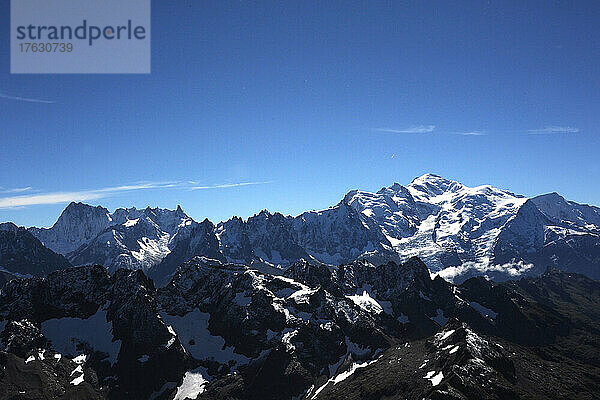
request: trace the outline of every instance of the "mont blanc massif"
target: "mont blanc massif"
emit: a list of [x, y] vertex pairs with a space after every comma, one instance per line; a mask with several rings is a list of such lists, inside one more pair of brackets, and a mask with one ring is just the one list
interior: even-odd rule
[[568, 201], [555, 192], [529, 198], [490, 186], [471, 187], [428, 173], [403, 186], [397, 183], [376, 192], [350, 190], [336, 206], [291, 217], [265, 210], [245, 220], [235, 217], [223, 222], [195, 221], [182, 210], [121, 208], [112, 212], [100, 206], [70, 203], [51, 228], [22, 228], [8, 222], [0, 224], [0, 399], [271, 399], [275, 400], [372, 399], [600, 399], [600, 208]]

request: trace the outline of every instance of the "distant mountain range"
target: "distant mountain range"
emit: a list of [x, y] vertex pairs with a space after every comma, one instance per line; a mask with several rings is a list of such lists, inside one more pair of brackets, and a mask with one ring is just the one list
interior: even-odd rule
[[451, 280], [461, 281], [470, 276], [483, 274], [500, 280], [525, 274], [540, 274], [548, 265], [600, 279], [600, 208], [568, 201], [556, 193], [529, 198], [489, 186], [470, 187], [432, 174], [427, 174], [413, 180], [409, 185], [393, 184], [374, 193], [356, 190], [349, 192], [337, 205], [321, 211], [309, 211], [294, 217], [264, 210], [246, 220], [236, 217], [215, 225], [208, 220], [198, 223], [184, 213], [179, 206], [175, 211], [160, 209], [118, 209], [112, 213], [100, 206], [95, 207], [80, 203], [71, 203], [51, 228], [28, 228], [30, 232], [51, 250], [66, 257], [72, 265], [100, 264], [113, 271], [119, 268], [142, 269], [161, 284], [166, 283], [179, 265], [195, 256], [205, 256], [220, 260], [282, 270], [300, 259], [313, 260], [332, 265], [347, 263], [360, 258], [375, 262], [400, 261], [415, 255], [421, 258], [431, 271]]
[[0, 224], [0, 390], [0, 399], [27, 399], [196, 400], [453, 399], [594, 399], [600, 397], [600, 291], [599, 270], [600, 209], [567, 201], [555, 193], [530, 199], [488, 186], [471, 188], [435, 175], [423, 175], [406, 186], [395, 184], [375, 192], [351, 191], [338, 204], [325, 210], [306, 212], [295, 217], [263, 211], [246, 220], [236, 217], [216, 225], [208, 220], [196, 222], [180, 209], [108, 209], [77, 203], [69, 204], [52, 228], [20, 228], [11, 223]]

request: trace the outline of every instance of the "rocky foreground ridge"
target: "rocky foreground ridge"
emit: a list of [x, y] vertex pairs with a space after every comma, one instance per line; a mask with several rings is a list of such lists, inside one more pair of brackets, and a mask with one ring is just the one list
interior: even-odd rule
[[10, 280], [0, 292], [1, 343], [0, 362], [0, 398], [196, 399], [472, 399], [597, 398], [600, 392], [600, 283], [581, 275], [550, 269], [540, 276], [497, 284], [478, 276], [456, 286], [439, 277], [432, 279], [426, 265], [415, 257], [402, 264], [391, 262], [380, 265], [361, 260], [335, 267], [316, 262], [298, 261], [280, 274], [271, 274], [246, 266], [198, 256], [180, 266], [167, 286], [157, 289], [142, 271], [120, 269], [111, 274], [101, 266], [74, 267], [49, 273], [48, 277]]

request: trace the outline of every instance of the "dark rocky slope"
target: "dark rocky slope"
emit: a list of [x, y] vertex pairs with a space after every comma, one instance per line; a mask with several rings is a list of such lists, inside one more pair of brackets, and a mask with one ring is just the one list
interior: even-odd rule
[[45, 247], [41, 242], [25, 229], [17, 226], [11, 223], [0, 224], [0, 284], [4, 284], [7, 281], [16, 277], [31, 276], [43, 276], [55, 270], [67, 268], [71, 265], [66, 258]]
[[334, 267], [315, 262], [300, 261], [293, 264], [281, 275], [268, 274], [246, 266], [198, 256], [180, 266], [169, 284], [157, 290], [142, 271], [117, 270], [112, 276], [101, 266], [78, 267], [52, 272], [45, 278], [17, 279], [7, 283], [0, 293], [0, 366], [0, 398], [35, 398], [182, 399], [184, 395], [193, 399], [456, 399], [594, 399], [600, 395], [600, 283], [584, 276], [551, 269], [539, 277], [499, 284], [475, 277], [457, 286], [438, 278], [432, 279], [425, 265], [416, 257], [403, 264], [388, 263], [376, 267], [365, 260]]

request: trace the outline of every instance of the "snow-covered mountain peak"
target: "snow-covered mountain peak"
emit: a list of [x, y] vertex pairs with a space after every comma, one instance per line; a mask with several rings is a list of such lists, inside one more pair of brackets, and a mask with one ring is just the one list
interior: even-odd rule
[[141, 218], [148, 219], [160, 227], [160, 229], [173, 235], [179, 228], [192, 224], [193, 220], [178, 206], [177, 210], [162, 209], [158, 207], [152, 208], [149, 206], [142, 210], [135, 207], [127, 208], [121, 208], [117, 209], [111, 214], [113, 225], [119, 225], [132, 226], [134, 221]]
[[272, 223], [278, 221], [279, 221], [285, 218], [281, 213], [277, 212], [273, 212], [273, 213], [266, 209], [262, 209], [259, 213], [252, 216], [248, 218], [247, 222], [269, 221]]
[[446, 194], [456, 192], [464, 188], [462, 184], [456, 181], [450, 180], [434, 174], [425, 174], [414, 179], [407, 187], [415, 199], [426, 201], [432, 198]]
[[401, 190], [403, 190], [405, 187], [397, 182], [394, 182], [390, 187], [389, 185], [389, 189], [396, 191]]
[[76, 265], [93, 264], [97, 263], [105, 266], [111, 270], [120, 267], [147, 269], [161, 261], [179, 241], [189, 237], [197, 223], [179, 207], [175, 210], [147, 207], [141, 210], [134, 207], [117, 209], [111, 213], [104, 207], [95, 207], [81, 203], [71, 203], [63, 212], [52, 228], [45, 229], [31, 228], [30, 232], [51, 249], [66, 256]]
[[115, 225], [125, 224], [129, 220], [139, 219], [142, 215], [142, 212], [133, 207], [129, 208], [120, 208], [116, 209], [113, 213], [111, 213], [112, 220]]
[[437, 174], [431, 173], [426, 173], [414, 178], [409, 185], [414, 184], [425, 184], [427, 183], [439, 185], [449, 185], [457, 182], [453, 180], [445, 178]]
[[378, 194], [385, 194], [398, 196], [402, 197], [406, 197], [410, 196], [410, 193], [407, 187], [399, 184], [398, 183], [394, 183], [393, 185], [386, 187], [381, 188], [377, 193]]
[[345, 198], [348, 203], [358, 211], [365, 224], [378, 227], [402, 257], [418, 256], [422, 258], [431, 270], [436, 271], [451, 266], [471, 262], [481, 265], [488, 265], [493, 258], [493, 253], [496, 240], [504, 225], [517, 215], [518, 211], [528, 199], [488, 185], [469, 187], [456, 182], [430, 173], [417, 178], [406, 187], [396, 184], [382, 189], [375, 193], [360, 191], [350, 192]]
[[566, 202], [566, 199], [558, 193], [556, 192], [550, 192], [552, 193], [548, 193], [536, 196], [536, 198], [541, 199], [551, 199], [560, 202]]
[[109, 211], [105, 208], [101, 206], [93, 206], [79, 202], [71, 202], [63, 211], [54, 225], [54, 227], [59, 226], [65, 226], [71, 224], [76, 220], [85, 219], [92, 219], [105, 220], [109, 222], [111, 221], [111, 217]]
[[344, 198], [344, 202], [356, 210], [367, 225], [372, 225], [379, 226], [386, 237], [393, 243], [395, 240], [412, 235], [415, 231], [420, 219], [419, 215], [423, 212], [407, 188], [401, 185], [395, 184], [389, 187], [384, 187], [375, 193], [364, 191], [353, 191], [348, 193]]
[[548, 194], [538, 196], [532, 199], [532, 200], [542, 213], [557, 225], [577, 229], [582, 229], [585, 231], [600, 231], [600, 208], [583, 204], [579, 204], [565, 199], [557, 193], [553, 192]]
[[39, 239], [45, 246], [58, 253], [65, 255], [77, 249], [82, 245], [91, 241], [94, 237], [113, 223], [112, 217], [106, 208], [99, 206], [94, 207], [83, 203], [72, 202], [65, 208], [56, 222], [51, 228], [30, 228], [31, 233]]

